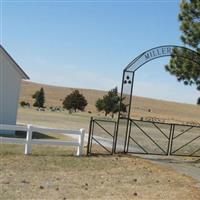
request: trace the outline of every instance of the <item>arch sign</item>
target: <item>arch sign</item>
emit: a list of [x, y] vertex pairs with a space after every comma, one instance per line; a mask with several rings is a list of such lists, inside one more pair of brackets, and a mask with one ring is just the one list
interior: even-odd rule
[[[137, 57], [127, 65], [123, 71], [122, 83], [121, 92], [121, 100], [122, 100], [121, 104], [122, 106], [122, 101], [127, 107], [127, 112], [119, 112], [117, 127], [115, 143], [115, 151], [117, 147], [117, 140], [119, 133], [125, 135], [125, 143], [124, 147], [126, 147], [127, 139], [127, 135], [129, 131], [129, 124], [131, 108], [132, 95], [134, 80], [135, 72], [141, 67], [145, 64], [153, 60], [161, 57], [172, 56], [180, 57], [195, 63], [199, 65], [200, 67], [200, 54], [192, 50], [185, 47], [178, 46], [172, 45], [164, 45], [166, 46], [161, 46], [153, 48], [144, 52]], [[120, 130], [121, 126], [122, 123], [124, 127], [123, 130]]]
[[192, 61], [197, 63], [198, 65], [200, 62], [200, 55], [196, 52], [190, 49], [184, 47], [171, 45], [167, 45], [165, 46], [161, 46], [154, 48], [151, 49], [144, 52], [137, 57], [131, 62], [130, 62], [124, 70], [127, 71], [135, 72], [138, 69], [143, 65], [148, 62], [157, 58], [162, 57], [171, 56], [176, 55], [177, 57], [181, 57]]

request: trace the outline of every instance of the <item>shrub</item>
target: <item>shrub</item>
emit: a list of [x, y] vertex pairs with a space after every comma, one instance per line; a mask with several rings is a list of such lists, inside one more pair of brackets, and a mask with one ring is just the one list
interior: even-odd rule
[[26, 107], [24, 106], [30, 107], [30, 103], [23, 101], [21, 101], [20, 104], [22, 107]]
[[21, 101], [20, 104], [23, 108], [26, 104], [26, 102], [25, 101]]

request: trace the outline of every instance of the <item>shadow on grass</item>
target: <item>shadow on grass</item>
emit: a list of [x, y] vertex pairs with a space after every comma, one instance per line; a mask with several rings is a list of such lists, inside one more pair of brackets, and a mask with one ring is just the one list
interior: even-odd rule
[[[7, 134], [0, 134], [0, 137], [4, 137], [15, 138], [26, 138], [26, 132], [22, 131], [17, 131], [16, 130], [15, 135], [10, 134], [6, 135]], [[55, 139], [57, 138], [41, 133], [37, 132], [33, 132], [32, 137], [32, 139]]]
[[[72, 157], [71, 158], [77, 157], [75, 158], [81, 158], [77, 156], [76, 157], [75, 153], [68, 152], [62, 153], [64, 152], [55, 152], [57, 153], [53, 152], [34, 152], [28, 156], [35, 157], [44, 157], [42, 158], [46, 157], [50, 157], [54, 158], [56, 157], [65, 158], [70, 157], [68, 158]], [[80, 156], [83, 157], [87, 157], [85, 156]]]
[[199, 157], [194, 157], [190, 156], [190, 157], [188, 155], [188, 159], [189, 158], [193, 158], [193, 160], [185, 160], [182, 158], [187, 157], [187, 156], [176, 156], [168, 158], [165, 156], [162, 157], [164, 158], [160, 158], [155, 156], [154, 158], [150, 157], [146, 157], [143, 159], [145, 159], [157, 162], [167, 163], [182, 164], [191, 164], [200, 163], [200, 161]]

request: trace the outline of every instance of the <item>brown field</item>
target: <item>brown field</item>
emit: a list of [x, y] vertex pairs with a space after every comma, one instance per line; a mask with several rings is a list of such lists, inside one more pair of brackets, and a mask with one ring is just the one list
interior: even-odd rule
[[[131, 112], [131, 115], [133, 118], [140, 119], [142, 116], [144, 120], [155, 120], [163, 122], [167, 122], [184, 123], [200, 124], [200, 106], [193, 105], [180, 103], [170, 102], [161, 100], [157, 100], [148, 98], [133, 96], [133, 100]], [[53, 107], [62, 107], [62, 102], [65, 97], [75, 89], [71, 88], [46, 85], [31, 82], [23, 81], [22, 84], [22, 88], [20, 97], [20, 101], [25, 101], [33, 104], [32, 94], [37, 90], [38, 90], [42, 87], [44, 88], [46, 97], [46, 106], [48, 107], [52, 106]], [[92, 114], [105, 115], [102, 113], [97, 113], [95, 106], [96, 100], [106, 94], [106, 92], [97, 90], [85, 89], [79, 89], [81, 93], [85, 96], [88, 102], [88, 106], [86, 108], [86, 112], [91, 111]]]
[[[149, 160], [133, 156], [124, 155], [83, 157], [79, 158], [74, 155], [76, 151], [74, 148], [70, 148], [57, 146], [33, 145], [32, 150], [32, 154], [28, 156], [23, 156], [24, 146], [22, 145], [0, 144], [0, 199], [5, 200], [50, 200], [59, 199], [63, 200], [70, 199], [110, 199], [116, 200], [120, 199], [151, 200], [199, 200], [200, 196], [199, 183], [198, 181], [182, 173], [177, 172], [168, 166], [163, 166], [150, 162]], [[85, 95], [89, 104], [86, 110], [93, 113], [81, 112], [70, 114], [66, 112], [37, 111], [36, 109], [19, 108], [17, 122], [22, 123], [36, 124], [45, 126], [72, 129], [85, 128], [88, 132], [89, 120], [91, 115], [98, 116], [94, 104], [97, 98], [105, 94], [105, 92], [101, 91], [79, 89]], [[134, 108], [137, 108], [133, 114], [134, 117], [151, 117], [159, 117], [163, 119], [181, 122], [186, 121], [199, 121], [200, 109], [196, 106], [166, 102], [138, 97], [135, 97]], [[20, 101], [23, 100], [33, 103], [31, 95], [41, 87], [44, 87], [47, 100], [46, 106], [60, 106], [64, 97], [72, 91], [73, 89], [35, 84], [28, 82], [23, 82], [22, 91]], [[50, 134], [49, 136], [64, 140], [65, 136], [59, 136], [55, 134]], [[94, 151], [99, 151], [99, 147], [94, 146]], [[146, 109], [151, 109], [150, 114]], [[195, 163], [200, 163], [197, 159]]]
[[33, 149], [32, 155], [26, 156], [23, 155], [23, 146], [19, 145], [14, 145], [0, 144], [1, 157], [0, 174], [0, 200], [52, 200], [81, 199], [111, 199], [115, 200], [122, 199], [145, 200], [199, 200], [200, 194], [198, 183], [191, 178], [176, 172], [170, 168], [151, 163], [150, 161], [132, 156], [112, 156], [84, 157], [80, 158], [73, 156], [75, 150], [64, 147], [57, 147], [33, 145]]

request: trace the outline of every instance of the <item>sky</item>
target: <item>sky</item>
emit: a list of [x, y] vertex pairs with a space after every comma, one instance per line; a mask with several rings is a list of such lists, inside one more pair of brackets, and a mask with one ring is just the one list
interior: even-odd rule
[[[136, 57], [143, 52], [157, 46], [170, 44], [179, 45], [183, 45], [180, 39], [179, 23], [177, 18], [179, 11], [180, 0], [131, 0], [117, 1], [111, 0], [69, 1], [65, 0], [49, 1], [0, 0], [1, 9], [0, 10], [0, 42], [4, 47], [29, 76], [31, 81], [47, 84], [78, 88], [84, 88], [104, 90], [110, 90], [116, 86], [120, 89], [123, 69]], [[133, 95], [187, 103], [195, 104], [199, 94], [195, 87], [185, 86], [181, 83], [177, 82], [176, 78], [165, 71], [164, 66], [169, 62], [169, 58], [165, 57], [150, 62], [146, 64], [136, 72]]]

